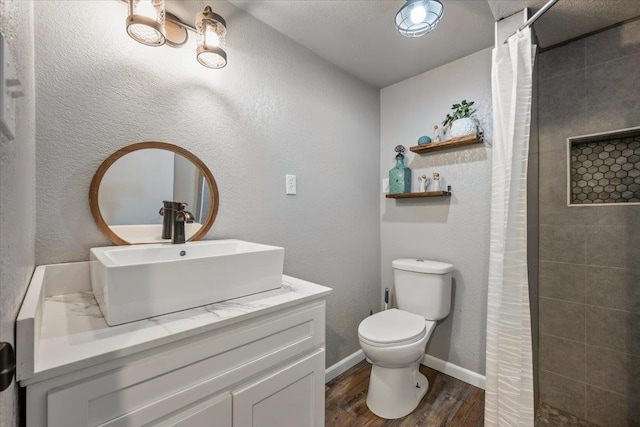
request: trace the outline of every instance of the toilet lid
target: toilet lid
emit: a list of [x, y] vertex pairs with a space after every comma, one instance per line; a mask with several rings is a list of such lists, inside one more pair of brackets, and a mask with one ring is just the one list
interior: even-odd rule
[[396, 343], [414, 340], [424, 335], [426, 327], [426, 320], [420, 316], [404, 311], [396, 309], [390, 309], [368, 317], [360, 323], [358, 330], [359, 335], [368, 341], [380, 343]]
[[454, 266], [446, 263], [428, 260], [418, 259], [398, 259], [393, 261], [392, 262], [392, 268], [398, 270], [402, 270], [419, 273], [438, 274], [445, 274], [453, 271]]

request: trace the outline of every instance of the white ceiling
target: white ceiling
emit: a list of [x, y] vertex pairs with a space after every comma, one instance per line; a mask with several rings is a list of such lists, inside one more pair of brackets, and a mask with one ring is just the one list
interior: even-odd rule
[[444, 0], [445, 11], [442, 21], [434, 31], [420, 38], [410, 39], [401, 36], [394, 27], [394, 16], [406, 1], [398, 0], [229, 0], [232, 3], [360, 79], [377, 87], [385, 87], [493, 45], [494, 19], [486, 0]]
[[[235, 5], [358, 78], [376, 87], [385, 87], [494, 45], [494, 22], [528, 7], [536, 12], [547, 0], [441, 0], [445, 9], [442, 21], [434, 31], [420, 38], [410, 39], [401, 36], [394, 27], [394, 16], [406, 0], [232, 0], [228, 2], [216, 0], [167, 0], [167, 10], [190, 22], [195, 14], [209, 4], [221, 15], [232, 20]], [[640, 0], [561, 0], [534, 24], [541, 48], [547, 47], [640, 15]]]

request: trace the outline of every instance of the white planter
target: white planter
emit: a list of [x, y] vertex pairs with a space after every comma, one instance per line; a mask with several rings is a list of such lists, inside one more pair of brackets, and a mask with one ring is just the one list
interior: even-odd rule
[[462, 118], [454, 121], [451, 126], [449, 133], [450, 138], [457, 138], [466, 136], [471, 135], [475, 135], [477, 132], [477, 125], [475, 120], [471, 118]]

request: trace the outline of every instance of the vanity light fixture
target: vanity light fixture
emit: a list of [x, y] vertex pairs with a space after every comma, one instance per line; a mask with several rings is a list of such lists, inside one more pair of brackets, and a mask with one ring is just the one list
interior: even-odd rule
[[165, 32], [165, 7], [164, 0], [128, 0], [129, 14], [126, 20], [126, 25], [127, 33], [135, 40], [143, 44], [150, 46], [160, 46], [164, 45], [166, 41]]
[[226, 22], [221, 16], [213, 12], [211, 7], [207, 6], [204, 11], [197, 14], [195, 26], [184, 23], [177, 17], [165, 11], [165, 0], [124, 0], [128, 3], [129, 14], [126, 20], [127, 33], [136, 41], [149, 46], [161, 46], [165, 44], [175, 48], [184, 46], [188, 39], [188, 31], [196, 33], [198, 37], [196, 56], [199, 63], [209, 68], [223, 68], [227, 63], [227, 55], [225, 50], [226, 28]]
[[431, 31], [435, 28], [442, 18], [444, 10], [442, 3], [438, 0], [408, 0], [397, 13], [395, 19], [395, 25], [400, 34], [406, 37], [419, 37]]
[[197, 57], [198, 62], [204, 66], [210, 68], [221, 68], [225, 66], [227, 61], [226, 53], [224, 49], [225, 45], [226, 31], [226, 22], [220, 15], [213, 13], [211, 8], [208, 5], [203, 12], [198, 13], [196, 20], [196, 27], [198, 36]]

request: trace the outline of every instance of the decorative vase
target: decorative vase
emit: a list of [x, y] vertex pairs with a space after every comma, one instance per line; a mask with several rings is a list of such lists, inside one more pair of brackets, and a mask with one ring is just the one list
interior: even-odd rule
[[449, 132], [450, 138], [457, 138], [477, 134], [477, 124], [474, 118], [462, 118], [454, 121], [451, 125]]
[[432, 139], [428, 136], [423, 136], [418, 139], [418, 145], [422, 145], [431, 143], [432, 141]]
[[404, 154], [405, 148], [400, 145], [395, 148], [395, 150], [398, 154], [396, 156], [396, 166], [389, 171], [389, 186], [390, 194], [411, 193], [411, 170], [404, 163]]

